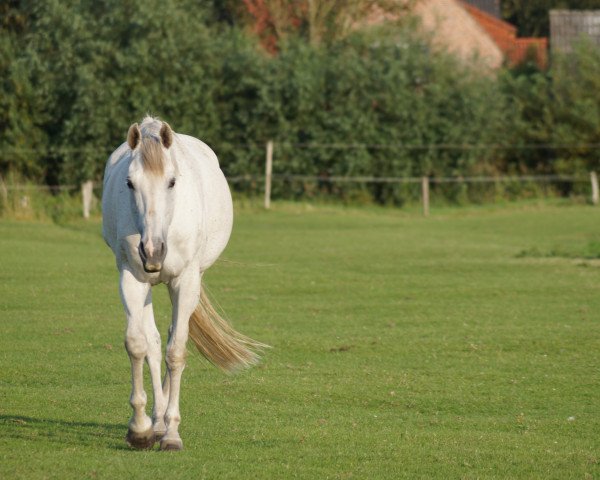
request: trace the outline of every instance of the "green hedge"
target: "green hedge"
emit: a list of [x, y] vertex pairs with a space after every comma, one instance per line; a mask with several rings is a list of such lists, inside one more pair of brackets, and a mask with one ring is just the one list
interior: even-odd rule
[[[148, 113], [163, 117], [178, 131], [200, 137], [215, 149], [228, 176], [263, 174], [265, 141], [272, 138], [276, 143], [274, 173], [329, 176], [459, 176], [506, 173], [575, 173], [597, 168], [598, 149], [572, 146], [600, 143], [600, 99], [600, 52], [584, 46], [568, 58], [557, 58], [547, 74], [531, 68], [491, 75], [467, 69], [450, 56], [434, 53], [409, 27], [392, 32], [359, 34], [326, 47], [312, 47], [300, 40], [290, 40], [274, 58], [264, 53], [245, 32], [213, 23], [214, 12], [191, 1], [145, 0], [93, 2], [46, 0], [37, 2], [20, 2], [6, 12], [0, 43], [0, 151], [0, 174], [14, 172], [36, 182], [76, 184], [88, 178], [100, 180], [108, 153], [124, 140], [128, 126]], [[383, 203], [401, 204], [412, 195], [404, 185], [336, 185], [291, 181], [274, 184], [274, 196], [303, 197], [326, 192], [342, 198], [363, 198]], [[258, 190], [258, 182], [240, 182], [239, 189]], [[460, 148], [464, 145], [485, 145], [485, 148]]]

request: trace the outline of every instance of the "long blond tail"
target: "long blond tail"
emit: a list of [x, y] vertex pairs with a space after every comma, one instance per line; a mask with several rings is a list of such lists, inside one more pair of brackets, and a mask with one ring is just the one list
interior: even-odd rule
[[235, 331], [228, 322], [219, 315], [213, 307], [203, 288], [200, 297], [200, 302], [190, 317], [189, 328], [189, 336], [195, 344], [200, 353], [213, 364], [227, 372], [234, 372], [258, 363], [259, 357], [258, 352], [269, 346], [255, 341]]

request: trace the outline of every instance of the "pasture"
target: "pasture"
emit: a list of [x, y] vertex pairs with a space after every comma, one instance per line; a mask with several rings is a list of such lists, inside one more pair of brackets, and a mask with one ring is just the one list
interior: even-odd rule
[[[181, 433], [186, 448], [183, 452], [132, 451], [123, 442], [129, 417], [130, 369], [123, 342], [125, 324], [112, 254], [101, 238], [99, 220], [64, 224], [0, 221], [0, 478], [172, 478], [329, 478], [333, 479], [444, 478], [600, 478], [600, 262], [600, 208], [549, 204], [442, 210], [425, 219], [417, 214], [388, 209], [277, 205], [271, 213], [246, 208], [237, 213], [232, 239], [221, 260], [205, 276], [209, 290], [239, 331], [273, 346], [260, 366], [236, 376], [225, 376], [190, 350], [181, 393]], [[158, 287], [155, 298], [156, 315], [164, 341], [169, 320], [166, 288]]]

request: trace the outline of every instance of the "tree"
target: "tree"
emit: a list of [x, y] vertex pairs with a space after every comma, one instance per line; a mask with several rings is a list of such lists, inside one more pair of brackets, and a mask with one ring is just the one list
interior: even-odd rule
[[42, 125], [46, 117], [44, 101], [38, 90], [35, 79], [36, 63], [27, 47], [27, 40], [31, 34], [31, 24], [35, 16], [34, 9], [30, 2], [14, 0], [3, 2], [0, 7], [0, 149], [4, 153], [0, 159], [0, 174], [15, 173], [37, 181], [44, 180], [46, 169], [44, 163], [40, 158], [45, 158], [48, 151], [48, 134]]
[[253, 31], [260, 37], [261, 41], [267, 50], [272, 53], [276, 52], [280, 42], [291, 36], [299, 36], [303, 38], [311, 45], [330, 44], [346, 37], [360, 24], [371, 15], [382, 15], [397, 21], [405, 18], [405, 14], [411, 11], [419, 0], [305, 0], [298, 1], [279, 0], [243, 0], [250, 17]]
[[600, 0], [502, 0], [502, 13], [504, 18], [511, 23], [517, 26], [519, 36], [541, 37], [549, 35], [549, 11], [552, 9], [572, 9], [576, 10], [589, 9], [600, 9]]
[[49, 183], [75, 183], [92, 178], [101, 178], [103, 166], [110, 151], [121, 142], [130, 123], [148, 113], [181, 118], [181, 126], [191, 133], [200, 128], [208, 132], [217, 125], [210, 98], [216, 83], [215, 66], [218, 53], [205, 21], [210, 11], [192, 1], [156, 0], [102, 1], [45, 0], [37, 2], [15, 2], [10, 11], [11, 28], [4, 27], [0, 39], [0, 70], [2, 74], [0, 101], [0, 147], [11, 154], [0, 163], [1, 171], [14, 170], [37, 180], [45, 179]]
[[553, 96], [551, 106], [554, 113], [554, 123], [553, 136], [556, 144], [570, 144], [571, 148], [562, 149], [557, 153], [558, 160], [557, 169], [569, 171], [596, 171], [600, 166], [597, 147], [600, 143], [600, 98], [597, 93], [600, 89], [600, 52], [597, 47], [589, 42], [584, 41], [575, 46], [575, 51], [568, 55], [558, 56], [554, 63], [553, 74]]

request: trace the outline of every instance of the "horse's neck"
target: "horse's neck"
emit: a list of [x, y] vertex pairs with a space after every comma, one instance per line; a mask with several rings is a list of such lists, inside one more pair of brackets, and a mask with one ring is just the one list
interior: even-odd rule
[[[190, 202], [196, 204], [203, 205], [204, 193], [201, 178], [200, 165], [195, 161], [196, 159], [185, 143], [177, 134], [175, 134], [173, 144], [170, 149], [171, 160], [176, 164], [178, 172], [185, 180], [181, 189], [177, 190], [176, 193], [180, 198], [178, 199], [188, 206]], [[199, 210], [197, 213], [202, 214]]]

